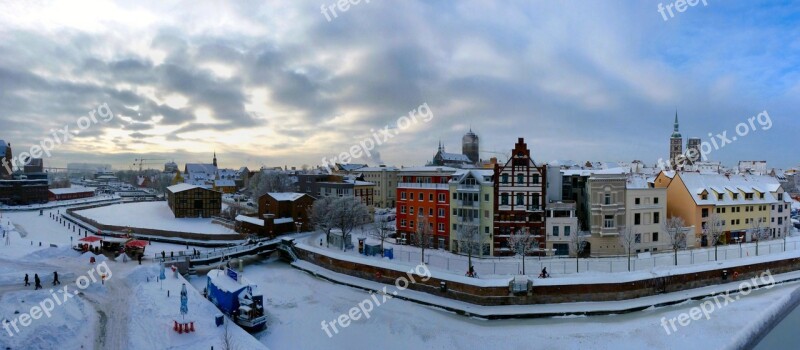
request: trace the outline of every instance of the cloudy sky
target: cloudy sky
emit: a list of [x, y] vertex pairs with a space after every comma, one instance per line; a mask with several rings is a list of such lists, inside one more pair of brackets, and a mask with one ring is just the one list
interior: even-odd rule
[[321, 7], [334, 6], [334, 0], [295, 1], [158, 1], [113, 2], [0, 1], [0, 134], [18, 154], [67, 125], [75, 131], [77, 120], [106, 103], [116, 116], [109, 123], [99, 121], [55, 149], [45, 164], [58, 167], [70, 162], [103, 162], [127, 170], [138, 157], [190, 162], [209, 161], [215, 150], [223, 167], [315, 165], [342, 152], [426, 102], [435, 117], [397, 131], [398, 135], [385, 142], [367, 162], [417, 166], [431, 159], [440, 139], [450, 151], [459, 152], [461, 136], [471, 127], [481, 138], [482, 158], [506, 154], [518, 137], [525, 137], [537, 161], [557, 159], [654, 162], [668, 156], [668, 140], [677, 108], [683, 135], [710, 141], [709, 133], [735, 136], [737, 125], [766, 110], [773, 125], [767, 130], [756, 120], [755, 129], [708, 156], [732, 165], [739, 159], [767, 160], [774, 167], [797, 166], [800, 117], [800, 5], [787, 1], [707, 1], [665, 20], [658, 10], [659, 1], [363, 1], [342, 12], [322, 14]]

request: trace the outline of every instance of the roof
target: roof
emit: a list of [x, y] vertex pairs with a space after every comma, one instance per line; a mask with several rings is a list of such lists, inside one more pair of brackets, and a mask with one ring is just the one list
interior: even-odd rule
[[451, 167], [443, 166], [420, 166], [416, 167], [409, 167], [400, 169], [401, 172], [436, 172], [453, 173], [459, 170], [459, 169]]
[[78, 193], [94, 192], [94, 189], [80, 186], [73, 186], [69, 188], [62, 188], [50, 189], [49, 191], [55, 195], [69, 194]]
[[645, 189], [650, 188], [649, 182], [652, 182], [652, 179], [649, 179], [643, 176], [632, 175], [627, 178], [626, 189]]
[[[777, 179], [773, 177], [764, 175], [735, 174], [729, 175], [686, 172], [678, 174], [697, 205], [725, 205], [748, 204], [769, 204], [777, 202], [777, 197], [772, 194], [780, 189], [780, 185]], [[753, 199], [745, 199], [744, 193], [754, 193], [754, 190], [767, 190], [763, 199], [755, 195]], [[709, 194], [706, 200], [702, 200], [702, 194], [704, 190]], [[732, 193], [738, 194], [736, 199], [733, 198]], [[721, 193], [722, 199], [717, 198]]]
[[392, 166], [387, 166], [385, 167], [369, 167], [359, 168], [358, 171], [361, 172], [371, 172], [390, 171], [396, 171], [400, 170], [396, 167]]
[[492, 177], [494, 174], [494, 170], [482, 169], [469, 169], [467, 170], [459, 170], [453, 174], [453, 179], [449, 182], [455, 183], [459, 183], [463, 181], [469, 173], [474, 178], [481, 184], [493, 184]]
[[453, 153], [441, 152], [440, 154], [443, 160], [448, 161], [459, 161], [471, 163], [471, 161], [466, 155], [462, 154]]
[[347, 171], [351, 171], [363, 168], [367, 166], [366, 164], [348, 164], [350, 163], [345, 164], [341, 164], [337, 163], [337, 167], [342, 170]]
[[171, 186], [167, 187], [168, 192], [176, 193], [180, 192], [197, 188], [201, 188], [202, 187], [186, 183], [180, 183], [182, 184], [178, 184]]
[[293, 222], [293, 218], [291, 217], [286, 217], [284, 218], [280, 218], [274, 219], [274, 223], [277, 224], [284, 224]]
[[266, 194], [278, 201], [294, 201], [300, 198], [304, 195], [306, 195], [304, 193], [300, 193], [288, 192], [282, 193], [270, 192]]
[[218, 168], [212, 164], [187, 163], [185, 169], [187, 173], [199, 173], [216, 174]]
[[235, 219], [235, 221], [245, 222], [259, 226], [264, 226], [264, 220], [253, 217], [251, 217], [243, 215], [237, 215]]
[[214, 183], [215, 186], [222, 187], [232, 187], [236, 186], [234, 180], [215, 180]]

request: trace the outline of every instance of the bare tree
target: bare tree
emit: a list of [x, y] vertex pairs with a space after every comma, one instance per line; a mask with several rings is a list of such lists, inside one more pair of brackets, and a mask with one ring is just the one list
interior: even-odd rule
[[536, 237], [530, 233], [529, 228], [524, 228], [515, 232], [511, 233], [507, 239], [509, 245], [509, 249], [516, 255], [522, 257], [522, 274], [526, 275], [525, 262], [525, 256], [537, 246], [538, 246]]
[[313, 204], [311, 211], [310, 220], [316, 228], [326, 234], [326, 243], [330, 241], [330, 234], [332, 229], [335, 228], [334, 222], [335, 218], [335, 205], [336, 197], [324, 197], [316, 200]]
[[706, 233], [710, 244], [714, 245], [715, 255], [715, 262], [718, 258], [718, 246], [722, 241], [725, 236], [723, 222], [721, 218], [715, 213], [711, 213], [707, 222], [706, 227]]
[[770, 232], [768, 227], [764, 227], [765, 222], [760, 218], [754, 218], [750, 220], [750, 228], [751, 240], [756, 240], [756, 256], [760, 255], [759, 254], [759, 249], [760, 241], [770, 238]]
[[580, 272], [579, 271], [579, 260], [580, 256], [583, 252], [586, 246], [588, 237], [589, 235], [584, 232], [580, 230], [581, 224], [579, 220], [578, 225], [579, 230], [572, 235], [570, 239], [570, 249], [573, 254], [575, 254], [576, 260], [576, 273]]
[[674, 263], [677, 267], [677, 253], [679, 249], [686, 247], [686, 234], [684, 230], [685, 225], [685, 221], [680, 217], [673, 216], [669, 218], [665, 221], [664, 226], [665, 231], [670, 239], [670, 243], [672, 248], [674, 252]]
[[222, 339], [222, 350], [233, 350], [238, 348], [235, 344], [233, 335], [230, 331], [229, 324], [233, 320], [228, 318], [224, 320]]
[[783, 226], [782, 224], [783, 232], [783, 246], [784, 244], [783, 250], [786, 251], [786, 238], [791, 235], [792, 229], [793, 231], [793, 226], [791, 221], [792, 220], [788, 219], [783, 221]]
[[371, 233], [372, 237], [379, 240], [381, 244], [381, 250], [383, 253], [384, 247], [384, 243], [395, 231], [395, 226], [388, 221], [379, 220], [375, 225]]
[[464, 224], [459, 226], [456, 232], [456, 237], [459, 249], [462, 253], [466, 252], [468, 256], [468, 268], [472, 266], [471, 259], [473, 255], [480, 253], [483, 247], [486, 242], [486, 238], [481, 233], [478, 225], [470, 224]]
[[636, 239], [637, 233], [635, 229], [631, 227], [622, 227], [618, 236], [618, 239], [625, 251], [627, 256], [628, 268], [629, 272], [631, 269], [631, 253], [635, 244], [638, 243]]
[[293, 190], [293, 184], [291, 178], [286, 173], [275, 171], [266, 171], [262, 170], [254, 175], [249, 182], [248, 189], [254, 198], [258, 198], [269, 192], [289, 192]]
[[418, 216], [417, 228], [415, 234], [415, 245], [421, 249], [421, 256], [422, 264], [426, 263], [425, 262], [424, 257], [424, 253], [425, 249], [429, 244], [433, 237], [433, 230], [426, 216], [422, 215]]

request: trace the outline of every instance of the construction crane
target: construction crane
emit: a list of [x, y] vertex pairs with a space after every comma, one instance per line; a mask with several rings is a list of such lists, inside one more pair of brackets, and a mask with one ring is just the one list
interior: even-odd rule
[[153, 161], [164, 161], [164, 159], [146, 159], [140, 158], [142, 159], [135, 159], [133, 165], [136, 166], [138, 161], [139, 172], [142, 173], [143, 171], [143, 165], [145, 165], [160, 164]]

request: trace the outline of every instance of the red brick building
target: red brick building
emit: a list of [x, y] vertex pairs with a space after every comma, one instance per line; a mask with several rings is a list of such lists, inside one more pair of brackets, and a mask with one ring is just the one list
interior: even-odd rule
[[95, 190], [91, 188], [76, 186], [68, 188], [49, 189], [49, 193], [48, 197], [49, 201], [56, 201], [76, 199], [92, 197], [95, 195]]
[[512, 255], [507, 240], [510, 234], [526, 229], [537, 237], [540, 249], [545, 249], [546, 245], [544, 206], [546, 202], [546, 165], [538, 166], [530, 156], [530, 152], [523, 138], [519, 138], [513, 149], [511, 157], [505, 164], [495, 164], [494, 171], [495, 190], [494, 231], [493, 244], [495, 256]]
[[310, 221], [309, 216], [314, 200], [314, 198], [306, 194], [300, 193], [267, 193], [258, 198], [258, 219], [264, 219], [264, 227], [263, 231], [259, 233], [273, 237], [282, 234], [296, 232], [299, 223], [301, 231], [309, 231], [313, 229], [313, 225]]
[[415, 235], [419, 222], [419, 215], [426, 217], [435, 237], [427, 244], [430, 248], [449, 249], [450, 224], [449, 220], [450, 200], [448, 183], [457, 169], [448, 167], [429, 166], [425, 167], [403, 168], [398, 172], [397, 191], [397, 210], [396, 227], [399, 240], [404, 240], [409, 243], [415, 242]]

